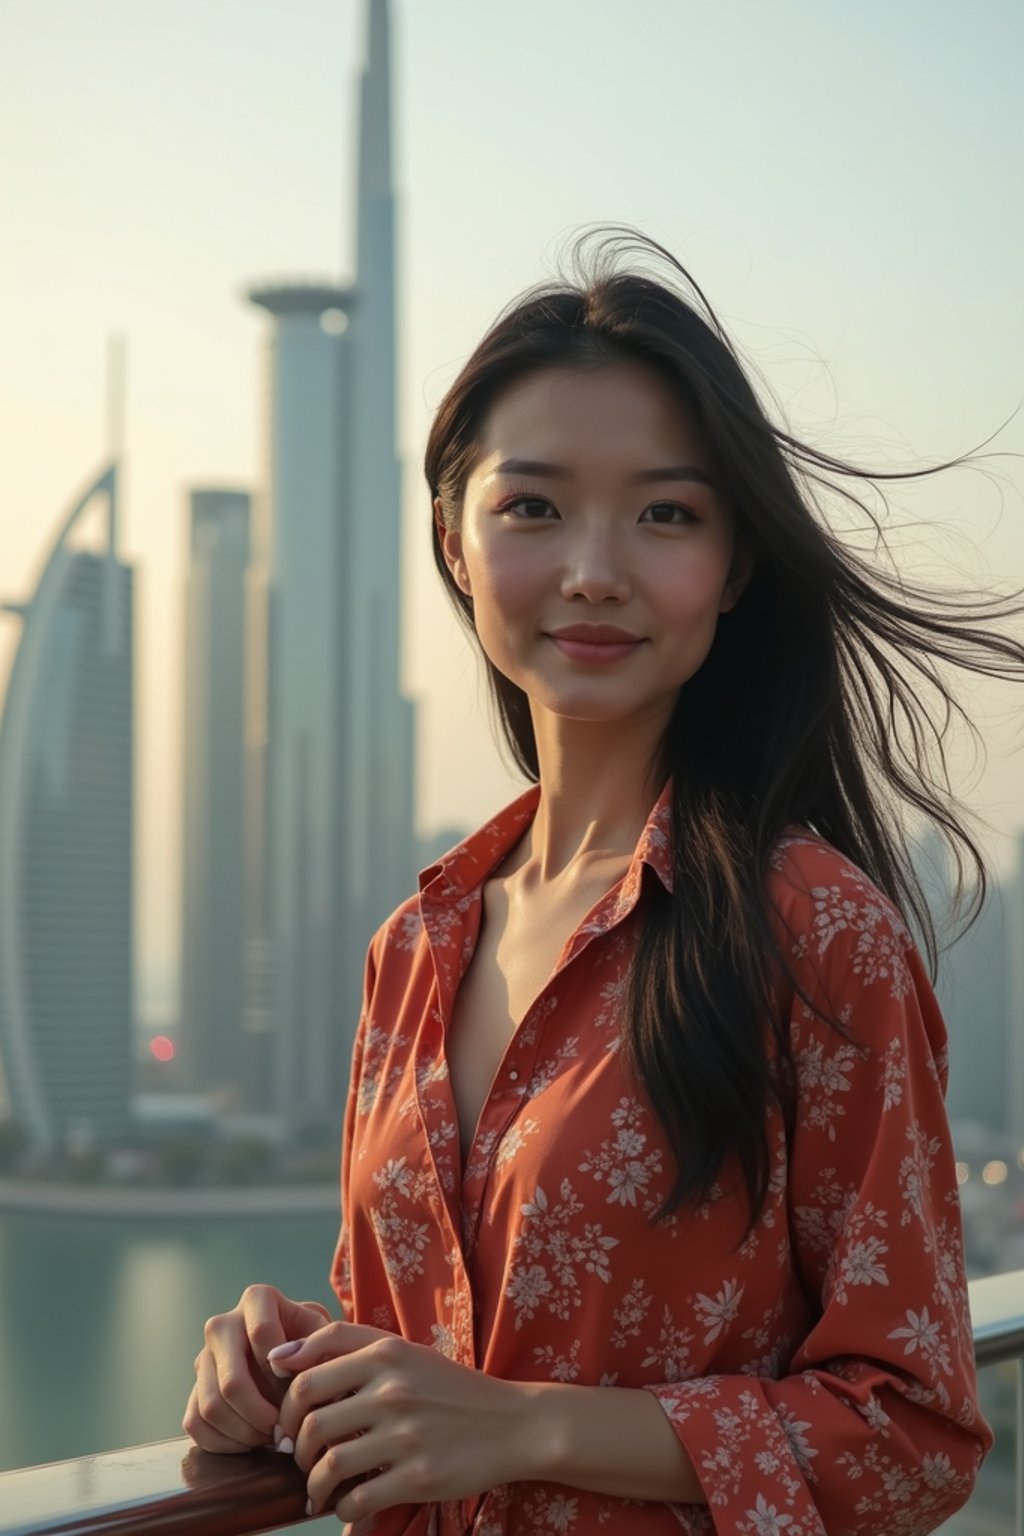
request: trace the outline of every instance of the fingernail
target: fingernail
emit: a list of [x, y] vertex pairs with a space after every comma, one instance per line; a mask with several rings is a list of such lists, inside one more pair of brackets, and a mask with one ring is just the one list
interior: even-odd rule
[[275, 1447], [279, 1446], [280, 1442], [283, 1437], [283, 1431], [279, 1423], [275, 1423], [273, 1430], [273, 1436]]
[[294, 1452], [294, 1442], [290, 1437], [282, 1436], [277, 1447], [278, 1451], [284, 1454], [290, 1454]]
[[268, 1353], [267, 1360], [274, 1360], [284, 1358], [295, 1353], [301, 1348], [306, 1339], [299, 1339], [284, 1343], [271, 1349]]
[[312, 1515], [313, 1511], [313, 1505], [311, 1499], [307, 1499], [305, 1510], [307, 1516]]
[[268, 1352], [267, 1361], [272, 1372], [279, 1377], [287, 1378], [290, 1373], [288, 1365], [280, 1366], [279, 1362], [286, 1361], [300, 1350], [305, 1342], [305, 1338], [288, 1342], [276, 1347]]

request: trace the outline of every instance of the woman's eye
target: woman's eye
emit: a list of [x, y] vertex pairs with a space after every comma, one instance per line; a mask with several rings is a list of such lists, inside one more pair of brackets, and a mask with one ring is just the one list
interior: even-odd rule
[[[512, 513], [518, 508], [526, 507], [540, 510], [541, 516], [550, 504], [541, 498], [529, 497], [520, 497], [514, 501], [507, 503], [500, 509], [504, 512]], [[520, 517], [520, 520], [540, 520], [538, 517]]]
[[679, 521], [680, 525], [696, 520], [695, 515], [690, 509], [680, 504], [672, 503], [657, 503], [646, 509], [653, 514], [664, 513], [670, 514], [666, 517], [654, 517], [654, 521], [668, 524], [672, 521], [672, 514], [681, 514]]

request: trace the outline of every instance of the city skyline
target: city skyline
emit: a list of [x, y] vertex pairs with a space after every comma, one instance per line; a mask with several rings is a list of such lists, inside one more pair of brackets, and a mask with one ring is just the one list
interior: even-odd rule
[[[399, 307], [404, 326], [399, 379], [399, 444], [405, 468], [403, 690], [422, 702], [417, 817], [420, 831], [481, 821], [519, 787], [490, 740], [476, 666], [443, 603], [429, 557], [429, 509], [418, 462], [433, 406], [498, 306], [551, 269], [562, 238], [579, 224], [609, 218], [630, 220], [677, 250], [778, 395], [796, 430], [831, 449], [892, 469], [948, 458], [986, 439], [1019, 404], [1021, 213], [1007, 194], [1021, 107], [1009, 64], [1022, 19], [1008, 10], [968, 20], [911, 5], [895, 20], [873, 5], [841, 24], [800, 5], [783, 7], [769, 28], [753, 6], [741, 6], [743, 28], [706, 16], [695, 33], [668, 4], [650, 2], [613, 59], [571, 78], [564, 65], [587, 8], [527, 4], [495, 56], [493, 21], [447, 0], [430, 11], [398, 4]], [[138, 925], [149, 1017], [174, 1004], [180, 929], [181, 620], [185, 510], [190, 485], [257, 487], [261, 326], [241, 294], [252, 273], [352, 272], [355, 252], [338, 254], [337, 208], [351, 205], [352, 99], [362, 50], [360, 6], [300, 3], [284, 18], [250, 20], [233, 0], [213, 14], [186, 4], [178, 33], [159, 37], [173, 87], [139, 90], [159, 27], [118, 2], [100, 5], [88, 36], [75, 27], [73, 6], [54, 4], [67, 23], [44, 34], [28, 6], [15, 5], [18, 47], [4, 49], [6, 111], [39, 149], [30, 180], [16, 167], [10, 192], [23, 236], [9, 258], [19, 298], [4, 316], [11, 356], [0, 368], [9, 502], [0, 523], [4, 595], [30, 592], [59, 510], [103, 457], [103, 354], [110, 331], [128, 332], [125, 549], [139, 573]], [[979, 476], [948, 475], [892, 496], [895, 513], [917, 519], [914, 572], [940, 579], [1024, 583], [1024, 530], [1017, 465], [1003, 459], [1004, 492]], [[984, 694], [992, 766], [978, 804], [1009, 832], [1022, 822], [1017, 698]], [[682, 98], [672, 64], [692, 46], [729, 69], [687, 70]], [[6, 685], [13, 626], [0, 626], [0, 689]], [[1020, 451], [1024, 438], [1019, 417], [992, 447]], [[860, 70], [870, 65], [873, 111], [865, 122]], [[1011, 844], [1005, 834], [992, 851], [1006, 866]], [[898, 137], [900, 156], [885, 155], [886, 131]]]

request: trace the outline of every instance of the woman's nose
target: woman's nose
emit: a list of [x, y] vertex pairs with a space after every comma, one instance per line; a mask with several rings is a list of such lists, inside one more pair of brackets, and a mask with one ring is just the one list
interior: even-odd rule
[[597, 533], [578, 540], [572, 550], [566, 553], [562, 583], [563, 594], [570, 595], [579, 592], [594, 600], [610, 595], [624, 597], [628, 596], [630, 586], [627, 566], [616, 540], [608, 534]]

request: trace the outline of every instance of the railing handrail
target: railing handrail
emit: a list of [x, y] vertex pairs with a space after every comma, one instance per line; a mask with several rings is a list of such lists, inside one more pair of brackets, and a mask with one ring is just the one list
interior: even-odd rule
[[969, 1284], [970, 1305], [976, 1362], [979, 1368], [1024, 1355], [1024, 1269], [972, 1280]]
[[[305, 1521], [306, 1477], [290, 1455], [284, 1457], [268, 1449], [235, 1456], [205, 1453], [183, 1438], [0, 1473], [0, 1536], [148, 1536], [250, 1536]], [[1024, 1356], [1024, 1270], [972, 1280], [969, 1289], [976, 1362], [981, 1367]]]
[[237, 1455], [217, 1455], [199, 1450], [188, 1438], [153, 1443], [0, 1474], [0, 1531], [5, 1536], [158, 1536], [250, 1536], [305, 1520], [306, 1478], [294, 1459], [265, 1449]]

